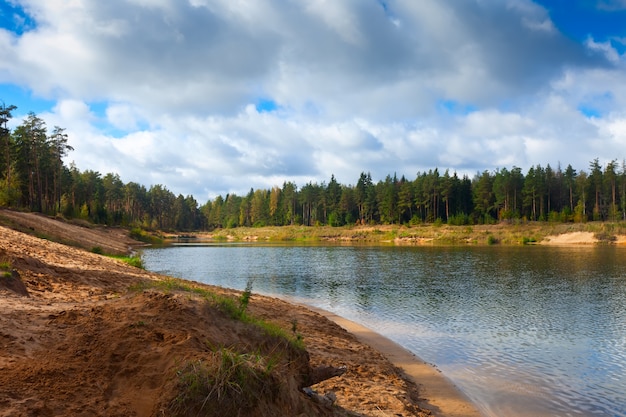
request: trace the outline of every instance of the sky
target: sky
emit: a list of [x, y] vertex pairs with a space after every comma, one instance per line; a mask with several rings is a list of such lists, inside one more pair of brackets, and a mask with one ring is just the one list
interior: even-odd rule
[[65, 160], [80, 169], [119, 174], [122, 181], [164, 185], [175, 194], [192, 195], [201, 203], [227, 193], [247, 194], [250, 189], [269, 189], [290, 180], [298, 185], [328, 182], [333, 174], [341, 184], [356, 184], [361, 172], [370, 172], [375, 182], [395, 173], [413, 180], [418, 173], [436, 168], [472, 177], [478, 172], [538, 165], [586, 170], [595, 158], [602, 164], [626, 159], [626, 0], [84, 0], [0, 0], [0, 103], [18, 106], [11, 124], [15, 128], [30, 111], [45, 120], [50, 132], [55, 125], [65, 128], [73, 150]]

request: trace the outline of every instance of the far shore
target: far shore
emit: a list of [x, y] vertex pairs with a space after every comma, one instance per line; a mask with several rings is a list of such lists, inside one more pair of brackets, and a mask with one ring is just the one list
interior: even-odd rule
[[405, 245], [431, 245], [435, 246], [468, 245], [626, 245], [626, 222], [553, 223], [541, 222], [530, 222], [510, 223], [502, 222], [494, 225], [475, 225], [459, 226], [424, 224], [411, 226], [405, 225], [364, 225], [339, 227], [317, 226], [245, 227], [218, 229], [208, 232], [178, 233], [163, 233], [166, 241], [185, 239], [208, 240], [216, 242], [289, 242], [312, 243], [356, 244]]

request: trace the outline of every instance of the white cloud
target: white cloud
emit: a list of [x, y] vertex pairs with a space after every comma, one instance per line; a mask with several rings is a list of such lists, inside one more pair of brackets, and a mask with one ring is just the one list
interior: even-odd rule
[[[608, 43], [598, 43], [591, 38], [582, 46], [559, 34], [545, 9], [528, 0], [458, 2], [454, 0], [391, 0], [384, 3], [357, 0], [300, 2], [271, 0], [258, 1], [90, 0], [22, 0], [25, 9], [38, 25], [20, 37], [0, 29], [0, 82], [25, 85], [36, 94], [57, 101], [57, 106], [43, 118], [51, 125], [66, 127], [75, 151], [70, 154], [80, 168], [118, 172], [124, 180], [148, 185], [159, 182], [182, 194], [194, 193], [199, 200], [214, 194], [280, 185], [285, 181], [327, 181], [333, 173], [341, 182], [354, 183], [361, 171], [371, 171], [376, 179], [395, 172], [409, 176], [436, 167], [471, 173], [485, 169], [562, 162], [584, 169], [591, 158], [624, 158], [623, 109], [626, 105], [626, 74], [623, 57]], [[262, 99], [274, 101], [278, 107], [272, 112], [258, 112], [254, 106]]]
[[605, 56], [607, 60], [617, 65], [620, 61], [620, 55], [610, 42], [595, 42], [593, 38], [587, 38], [586, 44], [587, 48], [591, 51], [599, 53]]
[[128, 131], [134, 131], [138, 130], [140, 126], [146, 119], [141, 110], [127, 104], [111, 104], [106, 109], [106, 118], [109, 124], [118, 129]]

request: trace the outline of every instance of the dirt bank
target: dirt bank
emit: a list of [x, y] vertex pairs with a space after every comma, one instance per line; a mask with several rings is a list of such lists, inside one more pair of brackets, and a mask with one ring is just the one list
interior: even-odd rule
[[[307, 349], [303, 351], [252, 324], [233, 319], [202, 295], [207, 291], [240, 301], [240, 293], [212, 287], [197, 285], [202, 291], [183, 290], [156, 284], [165, 278], [93, 253], [0, 227], [0, 412], [0, 416], [50, 415], [122, 416], [195, 415], [201, 405], [206, 415], [219, 415], [236, 403], [241, 415], [408, 416], [440, 415], [469, 416], [479, 415], [470, 407], [445, 410], [429, 387], [428, 379], [413, 381], [391, 363], [387, 357], [321, 314], [277, 299], [253, 295], [246, 309], [250, 315], [280, 326], [287, 335], [299, 334]], [[60, 233], [84, 247], [128, 248], [133, 242], [124, 235], [115, 243], [121, 231], [94, 229], [55, 221], [38, 215], [14, 214], [12, 221], [37, 232]], [[207, 387], [210, 381], [201, 379], [215, 373], [213, 366], [222, 366], [226, 357], [249, 374], [237, 387], [246, 389], [221, 390], [221, 404]], [[302, 390], [321, 367], [347, 368], [344, 374], [312, 386], [320, 395], [332, 391], [337, 398], [334, 406], [321, 397], [310, 398]], [[193, 381], [204, 381], [206, 391], [190, 392]], [[186, 283], [188, 289], [197, 284]], [[421, 363], [416, 360], [405, 366]]]
[[0, 225], [46, 239], [50, 239], [67, 245], [91, 251], [95, 248], [101, 249], [103, 253], [124, 255], [129, 253], [133, 246], [141, 245], [142, 243], [130, 238], [127, 230], [117, 227], [110, 227], [94, 225], [84, 221], [77, 220], [70, 222], [37, 213], [29, 213], [0, 209]]

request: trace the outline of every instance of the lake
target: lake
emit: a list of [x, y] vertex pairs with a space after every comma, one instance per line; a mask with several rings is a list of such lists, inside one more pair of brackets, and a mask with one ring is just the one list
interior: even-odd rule
[[515, 247], [497, 246], [477, 247], [284, 245], [234, 243], [230, 244], [185, 244], [143, 250], [142, 256], [147, 269], [172, 276], [242, 290], [251, 282], [253, 293], [287, 296], [330, 311], [366, 326], [402, 345], [424, 360], [435, 365], [473, 401], [486, 416], [626, 416], [626, 252], [626, 248], [610, 246], [566, 247], [525, 246]]

